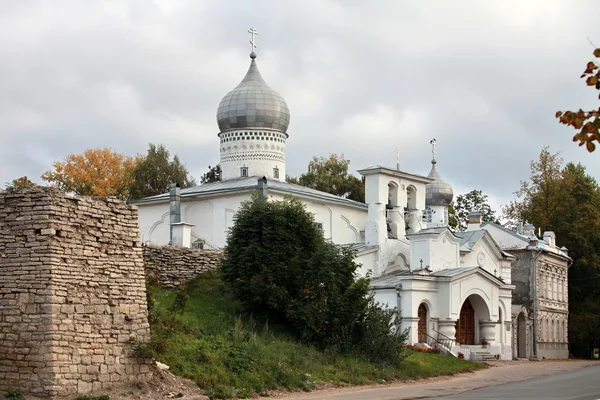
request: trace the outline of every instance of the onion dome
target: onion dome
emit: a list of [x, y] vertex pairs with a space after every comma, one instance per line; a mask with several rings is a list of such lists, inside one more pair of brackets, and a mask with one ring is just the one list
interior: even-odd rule
[[450, 184], [442, 179], [436, 167], [436, 162], [434, 158], [432, 161], [432, 169], [428, 175], [433, 181], [426, 185], [426, 206], [449, 206], [453, 198], [453, 190]]
[[260, 74], [256, 62], [256, 53], [252, 52], [249, 56], [252, 60], [247, 74], [237, 87], [224, 96], [219, 105], [217, 115], [218, 125], [221, 132], [238, 129], [254, 128], [271, 129], [286, 133], [290, 119], [290, 114], [287, 105], [282, 96], [269, 87]]

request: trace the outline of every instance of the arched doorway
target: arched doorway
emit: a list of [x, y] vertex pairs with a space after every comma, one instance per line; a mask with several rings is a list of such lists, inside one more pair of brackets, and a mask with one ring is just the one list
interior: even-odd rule
[[418, 319], [419, 317], [418, 326], [418, 339], [419, 343], [427, 343], [427, 333], [428, 315], [427, 308], [424, 303], [420, 303], [418, 310]]
[[517, 322], [517, 354], [518, 358], [527, 358], [526, 349], [527, 338], [526, 329], [527, 329], [525, 316], [523, 312], [518, 315]]
[[475, 311], [469, 299], [466, 299], [462, 306], [460, 313], [460, 316], [456, 324], [456, 339], [460, 344], [464, 344], [471, 345], [475, 344]]

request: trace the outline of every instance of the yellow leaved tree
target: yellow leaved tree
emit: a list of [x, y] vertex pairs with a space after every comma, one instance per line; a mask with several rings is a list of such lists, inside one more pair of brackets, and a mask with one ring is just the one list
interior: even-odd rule
[[135, 158], [117, 153], [110, 148], [86, 149], [82, 154], [70, 154], [62, 161], [58, 161], [53, 164], [53, 170], [45, 172], [41, 177], [44, 181], [49, 182], [62, 191], [79, 195], [96, 196], [115, 196], [122, 199], [127, 199], [132, 181], [132, 173], [141, 156]]

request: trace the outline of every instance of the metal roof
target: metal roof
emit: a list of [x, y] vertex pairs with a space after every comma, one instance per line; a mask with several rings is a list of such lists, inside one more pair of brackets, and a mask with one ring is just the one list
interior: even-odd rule
[[340, 245], [340, 246], [355, 252], [359, 254], [366, 252], [370, 250], [377, 250], [379, 246], [369, 245], [368, 245], [364, 243], [347, 243], [349, 244], [344, 244]]
[[[246, 190], [258, 190], [258, 176], [247, 177], [204, 184], [189, 188], [181, 189], [181, 198], [192, 198], [226, 194]], [[324, 192], [298, 185], [272, 179], [267, 181], [267, 189], [295, 195], [302, 196], [345, 204], [363, 208], [367, 208], [366, 204]], [[158, 195], [131, 202], [133, 204], [140, 204], [152, 202], [169, 201], [169, 192]]]
[[461, 239], [460, 246], [460, 251], [468, 252], [472, 251], [474, 246], [485, 234], [486, 230], [477, 230], [473, 231], [456, 232], [455, 235]]
[[235, 129], [256, 128], [271, 129], [286, 133], [290, 120], [290, 113], [287, 105], [283, 97], [269, 87], [262, 77], [255, 62], [256, 55], [254, 51], [250, 56], [252, 60], [248, 71], [241, 83], [224, 97], [218, 106], [217, 117], [218, 125], [221, 132]]
[[434, 205], [449, 206], [453, 198], [453, 190], [450, 184], [443, 180], [436, 167], [436, 161], [432, 161], [432, 168], [428, 176], [430, 178], [434, 180], [426, 185], [426, 205]]

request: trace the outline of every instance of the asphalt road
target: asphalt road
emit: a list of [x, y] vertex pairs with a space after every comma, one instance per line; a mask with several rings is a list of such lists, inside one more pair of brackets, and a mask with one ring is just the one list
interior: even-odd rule
[[478, 389], [449, 396], [435, 397], [432, 399], [473, 399], [490, 400], [494, 399], [511, 400], [531, 400], [552, 399], [575, 400], [600, 400], [600, 366], [595, 366], [548, 376], [517, 382]]

